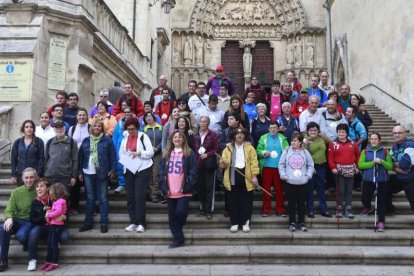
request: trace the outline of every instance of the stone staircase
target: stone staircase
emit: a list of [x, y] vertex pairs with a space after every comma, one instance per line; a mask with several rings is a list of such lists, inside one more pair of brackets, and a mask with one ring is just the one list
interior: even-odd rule
[[[251, 233], [240, 232], [233, 234], [229, 232], [229, 220], [223, 216], [224, 203], [217, 192], [215, 214], [212, 220], [196, 217], [198, 204], [195, 200], [190, 203], [190, 212], [185, 230], [186, 246], [181, 248], [167, 249], [171, 236], [168, 227], [167, 208], [164, 204], [147, 203], [147, 231], [143, 233], [126, 233], [123, 228], [129, 224], [126, 208], [126, 193], [116, 194], [110, 191], [109, 233], [101, 234], [99, 230], [99, 223], [95, 224], [95, 229], [81, 234], [77, 230], [84, 220], [84, 213], [71, 217], [68, 226], [72, 238], [61, 246], [61, 268], [53, 272], [54, 275], [298, 275], [409, 275], [414, 273], [411, 266], [414, 260], [414, 233], [412, 229], [414, 217], [403, 192], [393, 198], [397, 216], [386, 217], [386, 232], [378, 233], [373, 231], [374, 217], [357, 215], [353, 220], [342, 218], [338, 222], [336, 218], [325, 218], [317, 214], [314, 219], [305, 218], [310, 231], [306, 233], [299, 232], [291, 233], [287, 231], [287, 218], [275, 217], [261, 217], [261, 193], [255, 192]], [[383, 141], [388, 148], [392, 143], [392, 127], [397, 124], [373, 106], [365, 106], [375, 122], [369, 131], [379, 131], [383, 137]], [[32, 275], [41, 272], [31, 273], [26, 271], [27, 253], [22, 251], [22, 247], [17, 241], [12, 240], [9, 263], [10, 267], [6, 275]], [[3, 211], [13, 186], [9, 183], [10, 173], [10, 162], [3, 161], [0, 170], [0, 217], [3, 218]], [[361, 211], [360, 192], [354, 192], [353, 197], [355, 215]], [[327, 192], [329, 210], [335, 212], [335, 195]], [[39, 263], [43, 262], [46, 254], [45, 241], [40, 248]], [[315, 211], [319, 205], [315, 196]], [[81, 206], [85, 206], [84, 197], [82, 197]], [[95, 221], [99, 222], [99, 216], [95, 216]]]

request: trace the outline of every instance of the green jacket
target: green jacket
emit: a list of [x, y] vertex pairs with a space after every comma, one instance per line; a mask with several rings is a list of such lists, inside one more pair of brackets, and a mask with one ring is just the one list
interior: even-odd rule
[[30, 189], [23, 185], [23, 186], [16, 188], [12, 191], [11, 195], [4, 212], [4, 218], [6, 219], [15, 217], [19, 219], [30, 220], [31, 204], [37, 196], [35, 186], [34, 184]]
[[[262, 170], [266, 159], [263, 155], [264, 152], [267, 151], [267, 139], [270, 134], [271, 133], [267, 133], [263, 135], [260, 138], [257, 148], [257, 153], [259, 161], [259, 165], [261, 171]], [[279, 141], [283, 150], [289, 147], [288, 141], [284, 135], [280, 133], [278, 133]]]

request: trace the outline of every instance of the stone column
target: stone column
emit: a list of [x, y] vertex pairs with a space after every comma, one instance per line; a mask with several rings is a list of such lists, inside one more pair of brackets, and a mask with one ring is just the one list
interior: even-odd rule
[[239, 46], [240, 48], [244, 48], [243, 61], [243, 67], [245, 83], [245, 88], [247, 88], [250, 84], [252, 72], [252, 61], [251, 48], [255, 48], [256, 41], [246, 40], [242, 40], [244, 41], [239, 41]]

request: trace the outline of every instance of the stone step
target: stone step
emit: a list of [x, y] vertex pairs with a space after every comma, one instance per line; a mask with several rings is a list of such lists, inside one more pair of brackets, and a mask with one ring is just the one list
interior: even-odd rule
[[[147, 214], [160, 214], [158, 213], [167, 214], [167, 208], [166, 204], [147, 202], [146, 205], [146, 210]], [[127, 213], [127, 205], [126, 201], [113, 201], [109, 200], [109, 208], [111, 212], [116, 213]], [[410, 205], [407, 201], [401, 201], [397, 202], [393, 202], [397, 213], [402, 214], [411, 214], [412, 212]], [[261, 214], [262, 210], [262, 201], [253, 201], [253, 214]], [[354, 198], [353, 205], [353, 210], [356, 214], [360, 212], [363, 208], [362, 204], [359, 200], [359, 198]], [[217, 201], [215, 204], [215, 213], [223, 213], [224, 209], [224, 201]], [[195, 212], [199, 209], [199, 202], [197, 201], [190, 202], [189, 210]], [[329, 210], [333, 212], [336, 208], [336, 203], [333, 201], [328, 201], [327, 204]], [[2, 209], [6, 207], [7, 203], [6, 201], [0, 201], [0, 208]], [[314, 203], [315, 208], [315, 212], [318, 213], [319, 209], [319, 204], [316, 200]], [[85, 201], [80, 201], [81, 210], [85, 210]], [[274, 207], [274, 201], [273, 204]]]
[[[155, 265], [151, 264], [76, 264], [74, 265], [61, 265], [58, 270], [53, 271], [53, 275], [67, 276], [82, 275], [86, 276], [109, 275], [118, 275], [122, 276], [126, 275], [165, 276], [187, 276], [191, 275], [206, 276], [226, 276], [230, 275], [249, 276], [267, 276], [284, 275], [297, 276], [301, 275], [314, 276], [330, 276], [334, 275], [353, 276], [375, 276], [412, 275], [412, 266], [388, 265], [365, 265], [361, 264], [333, 265], [319, 265], [307, 264], [283, 265], [277, 264], [273, 265], [267, 264], [239, 264], [235, 265], [227, 264], [207, 264], [203, 265], [185, 264], [173, 264], [169, 265], [165, 264], [159, 264]], [[26, 265], [20, 264], [14, 264], [6, 271], [7, 275], [14, 276], [23, 276], [42, 275], [38, 272], [30, 272], [26, 271]]]
[[[189, 213], [187, 220], [187, 224], [186, 228], [191, 229], [228, 229], [230, 225], [230, 221], [228, 217], [224, 217], [223, 214], [214, 214], [212, 219], [208, 220], [204, 217], [197, 217], [195, 211]], [[288, 218], [273, 215], [269, 217], [263, 217], [258, 214], [252, 214], [251, 225], [252, 229], [287, 229], [288, 223]], [[339, 218], [339, 229], [357, 229], [366, 228], [373, 229], [374, 221], [374, 216], [365, 216], [355, 215], [355, 219]], [[412, 214], [398, 214], [393, 216], [386, 216], [386, 229], [413, 229], [414, 218]], [[316, 214], [314, 219], [305, 218], [305, 221], [309, 227], [317, 229], [338, 229], [338, 220], [336, 217], [328, 218]], [[147, 229], [168, 229], [168, 218], [167, 214], [146, 214]], [[125, 213], [110, 213], [108, 219], [108, 224], [110, 229], [123, 229], [130, 224], [129, 214]], [[78, 228], [84, 223], [85, 215], [82, 213], [70, 217], [68, 224], [68, 228]], [[99, 224], [99, 214], [93, 218], [97, 229]], [[3, 214], [0, 214], [1, 220], [3, 222]]]
[[[60, 264], [84, 264], [86, 259], [89, 264], [218, 264], [325, 264], [348, 264], [381, 265], [385, 263], [389, 265], [412, 265], [414, 258], [414, 247], [388, 246], [342, 246], [336, 245], [332, 246], [316, 245], [305, 246], [285, 245], [232, 245], [228, 246], [222, 245], [192, 245], [174, 249], [168, 249], [167, 245], [91, 245], [87, 246], [79, 245], [62, 245], [60, 252]], [[23, 252], [20, 246], [11, 245], [9, 253], [9, 264], [27, 262], [27, 252]], [[46, 254], [45, 250], [39, 250], [39, 259], [43, 260]]]
[[[375, 232], [371, 229], [366, 228], [362, 229], [327, 229], [309, 228], [309, 232], [304, 233], [300, 232], [290, 233], [286, 227], [281, 229], [259, 229], [252, 227], [251, 233], [244, 233], [240, 231], [236, 233], [230, 233], [228, 229], [184, 229], [186, 243], [194, 245], [304, 245], [350, 245], [377, 246], [379, 243], [382, 246], [412, 246], [414, 243], [414, 230], [387, 230], [383, 233]], [[71, 238], [66, 244], [71, 245], [166, 245], [171, 239], [171, 234], [169, 229], [148, 229], [145, 233], [127, 232], [122, 229], [110, 229], [108, 233], [100, 234], [99, 225], [96, 225], [96, 229], [80, 233], [77, 229], [69, 229]]]

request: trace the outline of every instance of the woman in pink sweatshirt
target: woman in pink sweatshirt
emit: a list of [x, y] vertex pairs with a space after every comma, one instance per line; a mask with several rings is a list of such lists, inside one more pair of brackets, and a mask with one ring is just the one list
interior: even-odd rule
[[60, 220], [61, 215], [65, 215], [67, 210], [66, 200], [65, 198], [69, 195], [64, 185], [60, 183], [56, 183], [51, 186], [49, 191], [50, 197], [53, 202], [51, 209], [46, 212], [46, 219], [50, 224], [50, 228], [48, 237], [48, 241], [47, 256], [46, 261], [40, 268], [41, 271], [50, 271], [54, 270], [59, 267], [58, 263], [59, 259], [59, 246], [58, 244], [60, 235], [64, 229], [64, 221]]

